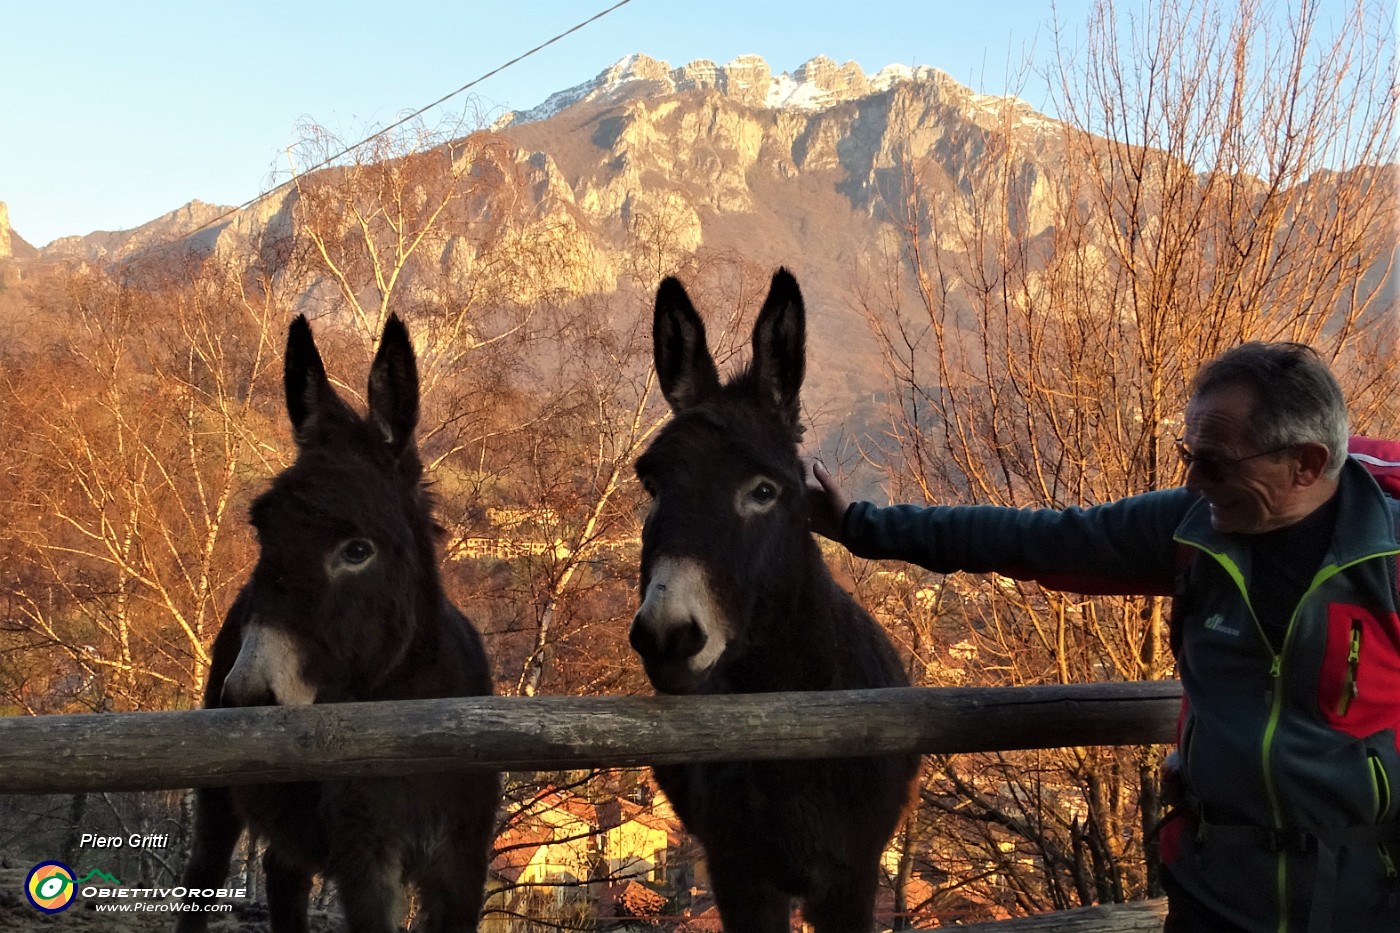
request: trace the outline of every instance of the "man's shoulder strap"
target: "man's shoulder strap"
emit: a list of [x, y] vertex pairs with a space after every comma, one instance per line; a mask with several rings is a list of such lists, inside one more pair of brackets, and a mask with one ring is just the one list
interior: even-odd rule
[[1350, 437], [1348, 444], [1348, 452], [1353, 459], [1361, 463], [1372, 475], [1385, 493], [1394, 500], [1400, 500], [1400, 440], [1393, 440], [1358, 436]]
[[[1388, 502], [1395, 525], [1398, 540], [1400, 540], [1400, 441], [1359, 436], [1350, 437], [1348, 444], [1348, 452], [1351, 458], [1359, 462], [1369, 471], [1388, 498]], [[1397, 601], [1400, 601], [1400, 556], [1397, 556], [1395, 572]]]

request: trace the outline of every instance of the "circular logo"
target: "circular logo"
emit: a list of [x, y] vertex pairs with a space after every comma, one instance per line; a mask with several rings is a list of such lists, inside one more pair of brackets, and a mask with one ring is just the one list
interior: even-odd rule
[[69, 907], [76, 895], [76, 886], [72, 870], [62, 862], [48, 861], [35, 865], [30, 871], [26, 879], [25, 890], [26, 896], [33, 907], [44, 913], [58, 913]]

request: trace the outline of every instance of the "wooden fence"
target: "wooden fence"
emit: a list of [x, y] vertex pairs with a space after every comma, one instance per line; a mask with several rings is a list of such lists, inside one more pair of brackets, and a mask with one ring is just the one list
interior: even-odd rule
[[1175, 680], [1150, 682], [999, 688], [916, 688], [702, 697], [480, 698], [187, 711], [0, 718], [0, 793], [66, 793], [101, 790], [146, 790], [421, 772], [472, 767], [495, 770], [547, 770], [716, 760], [813, 758], [898, 752], [949, 753], [1076, 746], [1171, 743], [1179, 708], [1180, 686]]
[[[1001, 688], [916, 688], [706, 697], [483, 698], [238, 709], [0, 718], [0, 794], [162, 789], [420, 772], [473, 767], [496, 770], [541, 770], [648, 765], [700, 760], [795, 759], [901, 752], [941, 754], [1073, 746], [1163, 744], [1173, 741], [1181, 694], [1177, 681]], [[987, 933], [1131, 933], [1160, 930], [1165, 904], [1159, 900], [1085, 908], [966, 928]]]

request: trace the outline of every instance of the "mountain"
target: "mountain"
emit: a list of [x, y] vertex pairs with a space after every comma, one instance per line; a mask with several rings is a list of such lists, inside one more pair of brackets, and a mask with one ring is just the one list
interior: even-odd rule
[[880, 249], [892, 232], [882, 196], [898, 185], [901, 160], [934, 163], [945, 180], [937, 188], [954, 198], [968, 176], [979, 171], [992, 134], [1012, 133], [1031, 195], [1032, 215], [1025, 218], [1031, 236], [1048, 226], [1050, 217], [1035, 215], [1045, 174], [1053, 173], [1063, 127], [1018, 100], [978, 95], [936, 69], [893, 66], [866, 76], [856, 64], [816, 57], [790, 73], [774, 74], [761, 58], [747, 55], [722, 66], [703, 60], [677, 68], [643, 55], [631, 55], [582, 85], [557, 93], [535, 108], [502, 116], [493, 130], [514, 144], [537, 189], [550, 191], [560, 211], [579, 217], [613, 267], [599, 270], [613, 284], [629, 229], [639, 216], [663, 216], [683, 248], [735, 252], [764, 267], [787, 265], [797, 274], [809, 304], [812, 352], [808, 399], [829, 401], [832, 421], [869, 420], [857, 411], [881, 392], [880, 354], [863, 315], [848, 297], [886, 271]]
[[38, 257], [38, 250], [22, 238], [10, 225], [8, 207], [4, 202], [0, 202], [0, 324], [13, 319], [29, 300], [30, 291], [23, 286], [23, 268]]
[[[593, 80], [552, 95], [536, 108], [504, 115], [488, 132], [510, 164], [500, 177], [509, 194], [472, 209], [485, 217], [517, 210], [531, 238], [557, 237], [566, 256], [548, 269], [538, 289], [579, 294], [609, 292], [625, 277], [639, 219], [664, 218], [674, 250], [738, 255], [765, 269], [786, 265], [798, 275], [808, 302], [811, 351], [808, 398], [836, 424], [879, 393], [880, 355], [862, 314], [848, 299], [866, 274], [881, 274], [876, 247], [888, 233], [878, 193], [900, 158], [936, 156], [950, 178], [974, 168], [990, 134], [1011, 125], [1026, 138], [1026, 158], [1052, 144], [1059, 127], [1016, 99], [979, 96], [936, 69], [892, 66], [868, 75], [857, 65], [816, 56], [791, 72], [776, 73], [758, 56], [743, 56], [725, 64], [697, 60], [679, 67], [636, 53], [601, 71]], [[109, 263], [148, 258], [156, 247], [232, 257], [267, 256], [298, 215], [297, 194], [287, 188], [212, 224], [226, 209], [196, 201], [132, 230], [58, 239], [40, 251], [44, 259]], [[468, 271], [479, 259], [480, 245], [463, 235], [441, 250], [441, 262]]]
[[[822, 210], [788, 202], [807, 200], [813, 191], [866, 217], [872, 216], [880, 172], [887, 172], [901, 154], [918, 159], [936, 151], [952, 175], [975, 166], [987, 133], [1004, 131], [1008, 125], [1031, 140], [1052, 140], [1063, 128], [1017, 99], [979, 96], [935, 68], [891, 66], [867, 76], [854, 61], [840, 65], [821, 55], [792, 71], [775, 74], [760, 56], [742, 56], [722, 66], [702, 59], [679, 67], [636, 53], [603, 70], [594, 80], [555, 94], [533, 109], [508, 113], [493, 124], [492, 134], [514, 145], [521, 190], [539, 202], [554, 201], [575, 211], [603, 253], [616, 252], [616, 224], [662, 202], [684, 212], [684, 235], [694, 244], [743, 246], [740, 230], [725, 231], [743, 213], [776, 214], [790, 221]], [[276, 217], [285, 219], [291, 197], [285, 189], [205, 230], [226, 208], [195, 201], [132, 230], [58, 238], [41, 251], [43, 258], [119, 262], [199, 231], [202, 250], [259, 240]], [[790, 230], [801, 242], [800, 256], [812, 231]]]
[[42, 258], [55, 260], [74, 259], [95, 263], [119, 261], [178, 242], [186, 238], [231, 209], [223, 206], [208, 204], [195, 200], [138, 227], [122, 231], [97, 231], [86, 235], [61, 237], [54, 240], [41, 250]]
[[757, 55], [743, 55], [722, 66], [708, 60], [696, 60], [677, 68], [642, 54], [632, 54], [604, 70], [592, 80], [554, 94], [534, 109], [508, 112], [493, 124], [493, 130], [548, 119], [574, 106], [598, 102], [620, 102], [630, 98], [664, 96], [694, 91], [713, 91], [737, 103], [754, 108], [815, 112], [889, 90], [899, 84], [933, 82], [962, 97], [969, 106], [968, 116], [975, 117], [980, 113], [1000, 120], [1003, 109], [1009, 107], [1022, 113], [1026, 119], [1052, 129], [1060, 124], [1038, 115], [1023, 101], [975, 94], [936, 68], [890, 65], [868, 76], [854, 60], [841, 65], [826, 56], [816, 56], [793, 71], [774, 74], [766, 61]]
[[[767, 271], [784, 264], [797, 274], [809, 307], [808, 405], [830, 426], [875, 424], [883, 384], [881, 356], [858, 300], [862, 292], [879, 292], [897, 259], [909, 171], [917, 169], [920, 194], [942, 220], [940, 246], [965, 250], [977, 222], [1002, 225], [1009, 238], [1032, 249], [1055, 231], [1066, 204], [1080, 203], [1065, 180], [1069, 145], [1085, 152], [1103, 144], [1013, 98], [979, 95], [935, 68], [892, 66], [873, 73], [820, 56], [789, 72], [776, 73], [758, 56], [743, 56], [721, 65], [704, 59], [677, 66], [636, 53], [528, 110], [507, 113], [484, 132], [408, 158], [419, 159], [420, 193], [464, 172], [483, 183], [444, 220], [445, 239], [416, 257], [419, 277], [463, 281], [500, 263], [482, 230], [549, 253], [549, 261], [513, 280], [511, 298], [525, 304], [542, 295], [607, 295], [631, 282], [651, 287], [673, 265], [638, 271], [640, 255], [659, 246], [638, 231], [665, 237], [668, 256], [732, 255]], [[225, 208], [194, 202], [134, 230], [64, 238], [40, 250], [40, 259], [124, 262], [169, 250], [218, 255], [233, 263], [282, 262], [289, 236], [315, 207], [290, 187], [225, 217]], [[978, 184], [995, 175], [1015, 189], [1012, 203], [988, 221]], [[1335, 179], [1322, 172], [1296, 190], [1323, 204]], [[1149, 161], [1143, 191], [1152, 200], [1152, 172], [1191, 173], [1191, 169]], [[309, 284], [308, 298], [335, 308], [335, 289]], [[1234, 179], [1247, 202], [1262, 184], [1241, 174]], [[332, 185], [354, 173], [342, 167], [312, 176]], [[1098, 246], [1089, 243], [1083, 258], [1097, 262]]]
[[767, 62], [757, 55], [744, 55], [722, 66], [708, 60], [696, 60], [678, 68], [641, 54], [632, 54], [609, 67], [592, 80], [550, 96], [545, 102], [525, 112], [512, 111], [495, 122], [493, 129], [547, 119], [575, 105], [605, 100], [617, 101], [630, 97], [656, 97], [690, 91], [716, 91], [738, 102], [754, 107], [817, 110], [882, 89], [900, 79], [912, 79], [916, 74], [934, 71], [892, 66], [869, 78], [854, 61], [841, 66], [825, 56], [818, 56], [791, 73], [773, 74]]
[[8, 207], [4, 202], [0, 202], [0, 259], [30, 259], [37, 256], [37, 250], [20, 236], [10, 225]]

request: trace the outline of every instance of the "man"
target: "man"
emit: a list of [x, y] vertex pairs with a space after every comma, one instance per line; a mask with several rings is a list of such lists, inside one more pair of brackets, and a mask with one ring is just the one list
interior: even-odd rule
[[1186, 700], [1176, 759], [1182, 802], [1160, 835], [1169, 908], [1166, 930], [1175, 931], [1256, 931], [1260, 933], [1400, 931], [1400, 584], [1397, 580], [1400, 504], [1385, 497], [1368, 471], [1346, 455], [1348, 424], [1342, 391], [1323, 361], [1309, 347], [1289, 343], [1248, 343], [1205, 364], [1194, 380], [1178, 450], [1186, 469], [1185, 488], [1149, 492], [1087, 509], [1021, 510], [989, 506], [929, 507], [850, 504], [819, 463], [811, 491], [813, 528], [863, 557], [904, 559], [938, 572], [995, 572], [1072, 591], [1174, 595], [1172, 639]]

